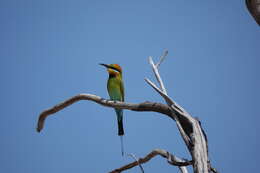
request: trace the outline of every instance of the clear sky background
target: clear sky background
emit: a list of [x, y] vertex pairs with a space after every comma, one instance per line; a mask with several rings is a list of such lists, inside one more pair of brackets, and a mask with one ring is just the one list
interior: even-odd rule
[[[133, 161], [130, 157], [121, 157], [120, 140], [117, 134], [116, 116], [113, 109], [104, 107], [88, 101], [81, 101], [48, 118], [42, 133], [37, 133], [35, 129], [39, 113], [43, 110], [79, 93], [92, 93], [108, 99], [106, 88], [107, 72], [97, 63], [117, 63], [122, 65], [125, 85], [126, 101], [137, 103], [145, 101], [165, 102], [144, 80], [145, 76], [155, 80], [148, 62], [148, 56], [153, 56], [156, 61], [165, 48], [169, 50], [169, 54], [160, 68], [161, 75], [170, 96], [194, 116], [199, 117], [209, 139], [209, 154], [213, 165], [221, 172], [256, 172], [259, 167], [259, 105], [260, 28], [249, 14], [243, 1], [234, 0], [186, 2], [178, 0], [159, 1], [125, 1], [37, 1], [33, 0], [21, 1], [2, 1], [0, 3], [0, 73], [1, 78], [0, 95], [1, 106], [0, 113], [0, 172], [9, 173], [55, 173], [59, 172], [66, 173], [107, 172]], [[124, 140], [126, 152], [132, 153], [141, 158], [155, 148], [165, 149], [180, 157], [191, 159], [173, 120], [155, 113], [144, 113], [125, 111], [125, 135]], [[158, 157], [143, 165], [146, 172], [176, 172], [177, 168], [168, 164], [165, 159]], [[127, 172], [139, 172], [139, 168], [133, 168]]]

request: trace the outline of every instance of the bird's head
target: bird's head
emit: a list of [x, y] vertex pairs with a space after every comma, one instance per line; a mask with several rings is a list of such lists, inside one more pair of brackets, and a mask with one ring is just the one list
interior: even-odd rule
[[112, 75], [115, 75], [122, 74], [122, 68], [117, 64], [108, 64], [110, 65], [104, 64], [99, 64], [107, 68], [108, 73]]

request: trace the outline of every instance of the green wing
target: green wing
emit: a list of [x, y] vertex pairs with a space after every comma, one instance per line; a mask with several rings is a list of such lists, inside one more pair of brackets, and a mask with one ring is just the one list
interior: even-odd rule
[[120, 81], [120, 91], [122, 95], [122, 100], [124, 103], [124, 86], [122, 78]]

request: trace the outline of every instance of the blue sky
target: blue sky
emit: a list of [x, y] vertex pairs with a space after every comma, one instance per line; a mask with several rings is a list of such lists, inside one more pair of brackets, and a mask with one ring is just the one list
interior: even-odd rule
[[[149, 86], [143, 81], [145, 77], [155, 80], [148, 62], [148, 56], [153, 56], [156, 61], [165, 48], [169, 50], [169, 55], [161, 66], [160, 71], [169, 95], [189, 112], [200, 119], [209, 139], [209, 154], [213, 165], [221, 172], [256, 172], [260, 160], [258, 155], [259, 139], [259, 100], [260, 94], [259, 71], [260, 30], [246, 9], [244, 2], [235, 0], [225, 1], [203, 1], [194, 3], [182, 1], [73, 1], [0, 1], [0, 72], [1, 80], [0, 139], [0, 172], [13, 173], [20, 172], [35, 173], [47, 173], [61, 172], [65, 173], [106, 172], [130, 162], [131, 158], [120, 156], [120, 141], [117, 135], [116, 117], [113, 109], [100, 106], [91, 102], [83, 101], [75, 104], [48, 118], [41, 134], [37, 133], [35, 129], [39, 113], [43, 110], [79, 93], [91, 93], [107, 98], [106, 84], [107, 76], [106, 71], [97, 63], [119, 63], [123, 69], [126, 94], [126, 101], [135, 103], [147, 101], [163, 102], [162, 98]], [[155, 148], [165, 149], [180, 157], [191, 158], [177, 130], [175, 123], [168, 118], [155, 113], [144, 113], [125, 111], [124, 121], [125, 131], [124, 143], [126, 152], [142, 157]], [[146, 172], [176, 172], [177, 168], [171, 166], [159, 156], [143, 166]], [[127, 172], [139, 172], [138, 168], [133, 168]], [[245, 164], [250, 157], [250, 165]]]

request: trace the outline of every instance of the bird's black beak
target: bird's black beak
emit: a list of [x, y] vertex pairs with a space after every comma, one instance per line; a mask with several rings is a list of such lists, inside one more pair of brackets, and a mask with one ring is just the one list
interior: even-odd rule
[[106, 64], [101, 63], [98, 65], [101, 65], [107, 68], [111, 67], [110, 66]]

